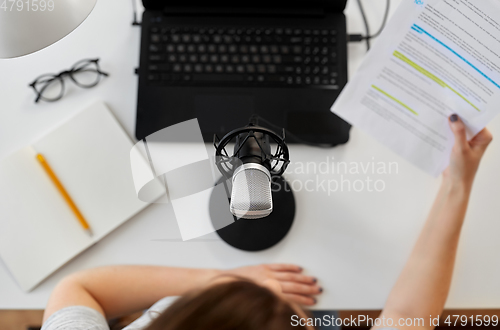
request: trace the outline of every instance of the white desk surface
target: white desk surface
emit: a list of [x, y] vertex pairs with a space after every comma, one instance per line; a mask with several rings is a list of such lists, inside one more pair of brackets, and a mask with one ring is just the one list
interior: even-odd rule
[[[300, 264], [311, 274], [317, 276], [324, 289], [317, 308], [344, 309], [380, 309], [400, 271], [420, 230], [438, 187], [439, 181], [418, 170], [354, 127], [347, 145], [328, 150], [293, 145], [290, 156], [294, 162], [324, 162], [328, 156], [346, 162], [398, 162], [400, 173], [389, 175], [370, 175], [373, 180], [385, 180], [385, 192], [338, 192], [331, 195], [321, 191], [309, 192], [304, 190], [296, 192], [297, 210], [295, 222], [289, 235], [278, 245], [264, 252], [246, 253], [232, 248], [216, 238], [182, 242], [170, 205], [153, 204], [110, 235], [66, 265], [29, 294], [23, 293], [0, 260], [0, 309], [43, 309], [51, 291], [62, 277], [77, 270], [109, 264], [152, 264], [177, 266], [226, 268], [266, 262], [288, 262]], [[134, 133], [137, 80], [134, 70], [138, 65], [140, 29], [131, 25], [131, 3], [123, 0], [100, 0], [89, 18], [70, 35], [43, 51], [17, 59], [0, 61], [0, 159], [43, 134], [76, 111], [99, 99], [107, 103], [130, 136]], [[500, 175], [500, 142], [494, 141], [486, 155], [477, 179], [461, 241], [453, 284], [447, 308], [500, 308], [500, 264], [498, 260], [500, 224]], [[33, 104], [34, 94], [26, 85], [40, 74], [66, 69], [82, 58], [100, 57], [103, 70], [111, 75], [91, 90], [82, 90], [68, 83], [66, 97], [55, 103]], [[346, 12], [349, 33], [364, 33], [356, 1], [349, 0]], [[373, 32], [377, 28], [383, 14], [385, 0], [365, 1]], [[364, 43], [348, 45], [350, 76], [354, 73], [365, 53]], [[316, 180], [316, 175], [295, 173], [286, 177], [292, 181]], [[342, 180], [338, 174], [322, 174], [318, 172], [318, 180]], [[500, 138], [500, 117], [489, 125], [494, 134]], [[366, 179], [366, 175], [357, 176], [346, 174], [344, 180]], [[400, 0], [392, 1], [392, 13]], [[291, 169], [297, 168], [298, 164], [292, 164]]]

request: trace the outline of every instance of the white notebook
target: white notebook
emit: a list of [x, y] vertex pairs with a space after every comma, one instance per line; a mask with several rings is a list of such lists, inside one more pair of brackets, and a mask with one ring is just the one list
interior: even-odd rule
[[[101, 239], [148, 205], [137, 198], [132, 177], [129, 154], [133, 144], [104, 104], [99, 102], [80, 112], [41, 139], [9, 156], [0, 163], [0, 256], [23, 290], [30, 291], [51, 274], [77, 255]], [[85, 232], [72, 211], [35, 157], [38, 152], [42, 154], [89, 224], [93, 233], [92, 237]], [[164, 190], [159, 182], [156, 194], [160, 197]]]

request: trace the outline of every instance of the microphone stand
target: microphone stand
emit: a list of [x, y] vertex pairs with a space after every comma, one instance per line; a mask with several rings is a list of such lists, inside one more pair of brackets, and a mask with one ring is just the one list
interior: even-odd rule
[[[237, 159], [241, 152], [248, 154], [244, 148], [244, 140], [254, 138], [257, 143], [252, 143], [253, 147], [257, 145], [265, 156], [267, 165], [270, 169], [271, 177], [271, 188], [273, 203], [273, 211], [267, 217], [256, 219], [238, 219], [232, 215], [229, 209], [229, 204], [222, 206], [219, 198], [212, 192], [209, 205], [209, 211], [214, 228], [218, 228], [217, 223], [220, 223], [221, 212], [225, 213], [224, 218], [233, 216], [234, 222], [216, 231], [219, 236], [228, 244], [238, 249], [246, 251], [261, 251], [272, 247], [280, 242], [288, 233], [293, 223], [296, 209], [294, 195], [290, 186], [283, 176], [284, 171], [289, 163], [289, 153], [285, 142], [284, 129], [281, 137], [274, 132], [258, 125], [258, 116], [252, 116], [247, 126], [230, 132], [217, 143], [218, 138], [214, 136], [214, 144], [216, 151], [217, 166], [223, 175], [217, 184], [225, 184], [226, 180], [231, 179], [233, 173], [220, 164], [230, 159]], [[232, 157], [226, 152], [225, 148], [233, 139], [237, 141]], [[277, 150], [272, 154], [269, 142], [276, 142]], [[231, 191], [226, 189], [227, 199], [231, 198]], [[242, 140], [241, 145], [237, 142]]]

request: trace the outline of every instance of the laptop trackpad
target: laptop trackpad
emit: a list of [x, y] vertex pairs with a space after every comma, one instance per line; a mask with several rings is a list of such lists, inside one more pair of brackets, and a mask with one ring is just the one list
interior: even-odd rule
[[194, 101], [195, 116], [198, 118], [202, 132], [211, 132], [223, 135], [234, 129], [247, 125], [251, 116], [254, 112], [254, 99], [253, 95], [243, 94], [239, 95], [215, 94], [201, 94], [195, 96]]

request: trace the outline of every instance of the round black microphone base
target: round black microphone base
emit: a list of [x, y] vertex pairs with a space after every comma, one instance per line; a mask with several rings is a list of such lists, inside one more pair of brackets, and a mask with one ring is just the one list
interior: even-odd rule
[[[273, 178], [272, 186], [273, 210], [271, 214], [265, 218], [255, 219], [238, 219], [234, 218], [235, 222], [221, 229], [217, 230], [217, 234], [228, 244], [238, 249], [246, 251], [259, 251], [267, 249], [275, 245], [283, 239], [289, 231], [293, 223], [295, 214], [295, 200], [290, 186], [283, 177], [278, 176]], [[210, 214], [213, 223], [215, 214], [221, 214], [219, 209], [216, 213], [214, 209], [216, 206], [213, 193], [210, 199]], [[229, 207], [226, 211], [230, 214]]]

